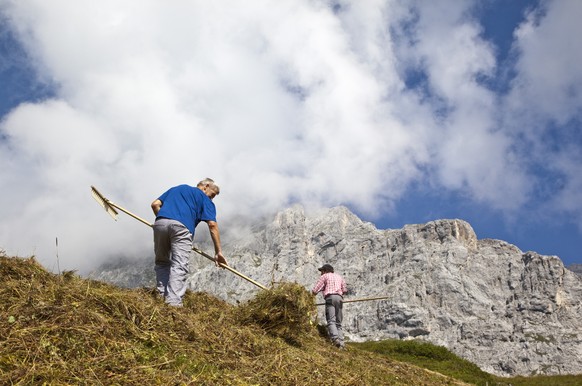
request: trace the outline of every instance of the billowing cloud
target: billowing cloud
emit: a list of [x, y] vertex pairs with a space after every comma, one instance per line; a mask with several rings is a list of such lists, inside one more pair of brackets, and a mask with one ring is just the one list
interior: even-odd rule
[[[234, 218], [260, 216], [299, 201], [308, 206], [350, 205], [373, 218], [388, 211], [411, 183], [425, 179], [438, 189], [459, 190], [499, 211], [519, 211], [535, 194], [530, 167], [516, 143], [517, 112], [530, 123], [528, 103], [550, 87], [557, 97], [549, 104], [539, 102], [532, 109], [549, 117], [578, 117], [580, 100], [565, 100], [563, 92], [577, 93], [580, 80], [576, 66], [565, 64], [553, 44], [565, 36], [556, 21], [561, 14], [573, 16], [578, 2], [549, 2], [546, 15], [530, 20], [516, 32], [517, 72], [511, 92], [504, 97], [491, 90], [482, 79], [494, 76], [497, 64], [493, 45], [482, 37], [479, 21], [469, 16], [474, 4], [454, 2], [328, 1], [174, 2], [171, 6], [154, 1], [74, 2], [2, 1], [0, 8], [21, 41], [39, 75], [55, 86], [53, 99], [19, 105], [3, 119], [0, 128], [2, 202], [11, 204], [2, 210], [0, 246], [23, 255], [34, 253], [49, 266], [55, 263], [55, 237], [59, 237], [60, 268], [89, 269], [104, 255], [151, 255], [149, 229], [126, 218], [114, 225], [92, 200], [88, 186], [95, 185], [113, 201], [153, 221], [149, 203], [170, 186], [212, 176], [223, 188], [216, 202], [223, 228]], [[551, 75], [538, 77], [543, 71], [536, 59], [545, 48], [553, 50]], [[579, 186], [571, 163], [553, 165], [572, 188]], [[580, 214], [581, 202], [566, 189], [561, 211]], [[582, 50], [570, 49], [570, 59], [575, 61]]]
[[524, 203], [529, 192], [525, 174], [519, 165], [515, 165], [510, 140], [499, 125], [497, 98], [496, 94], [485, 86], [481, 79], [493, 75], [496, 63], [492, 45], [481, 37], [481, 28], [476, 21], [468, 17], [472, 5], [467, 2], [464, 7], [454, 2], [429, 2], [411, 8], [399, 36], [404, 37], [399, 41], [405, 70], [418, 72], [417, 77], [427, 77], [421, 88], [416, 90], [422, 96], [421, 105], [429, 105], [432, 112], [431, 116], [423, 123], [431, 128], [423, 141], [433, 154], [431, 161], [439, 184], [448, 188], [465, 191], [479, 201], [483, 201], [499, 209], [515, 209]]
[[532, 171], [530, 178], [544, 209], [545, 215], [562, 216], [568, 221], [576, 222], [582, 230], [582, 200], [579, 193], [582, 181], [579, 171], [582, 163], [582, 133], [580, 129], [582, 121], [582, 73], [579, 69], [582, 62], [582, 42], [577, 37], [581, 31], [577, 16], [582, 10], [582, 3], [575, 1], [553, 1], [544, 3], [545, 7], [530, 11], [525, 22], [516, 30], [514, 48], [516, 58], [515, 71], [516, 75], [512, 82], [510, 92], [502, 99], [505, 106], [504, 129], [514, 138], [513, 145], [528, 161], [528, 166]]
[[[532, 117], [544, 128], [547, 121], [554, 121], [559, 125], [567, 124], [571, 119], [580, 119], [582, 112], [582, 72], [578, 69], [582, 59], [582, 42], [576, 37], [580, 31], [578, 16], [582, 10], [582, 3], [575, 1], [554, 1], [548, 3], [545, 9], [530, 12], [527, 20], [515, 33], [515, 49], [519, 55], [516, 67], [517, 75], [513, 82], [513, 88], [510, 100], [514, 109]], [[536, 131], [529, 131], [530, 134], [540, 134]]]

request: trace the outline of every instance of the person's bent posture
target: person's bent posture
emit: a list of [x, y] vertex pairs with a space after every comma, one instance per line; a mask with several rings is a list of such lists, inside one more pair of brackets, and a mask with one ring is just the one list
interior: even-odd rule
[[155, 262], [156, 284], [159, 293], [168, 305], [181, 306], [187, 287], [186, 281], [189, 273], [189, 259], [196, 227], [201, 220], [207, 223], [215, 251], [215, 260], [217, 267], [220, 263], [228, 265], [222, 253], [219, 229], [216, 219], [216, 209], [212, 199], [219, 194], [220, 190], [212, 179], [206, 178], [198, 183], [196, 187], [181, 185], [170, 188], [158, 198], [152, 202], [151, 207], [156, 217], [153, 227]]

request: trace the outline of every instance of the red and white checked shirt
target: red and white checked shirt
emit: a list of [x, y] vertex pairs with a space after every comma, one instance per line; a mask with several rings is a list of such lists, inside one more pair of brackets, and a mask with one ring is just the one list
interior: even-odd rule
[[340, 275], [335, 273], [328, 272], [322, 275], [312, 289], [312, 293], [316, 294], [322, 290], [324, 298], [331, 294], [335, 294], [342, 295], [347, 293], [347, 286], [345, 281]]

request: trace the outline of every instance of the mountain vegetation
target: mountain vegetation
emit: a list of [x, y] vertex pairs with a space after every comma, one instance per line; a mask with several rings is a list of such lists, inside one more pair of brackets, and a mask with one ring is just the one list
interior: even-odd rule
[[[471, 363], [461, 360], [443, 348], [423, 343], [395, 347], [386, 342], [350, 344], [347, 350], [339, 350], [327, 342], [324, 327], [314, 324], [315, 304], [311, 295], [303, 287], [293, 283], [282, 283], [239, 305], [231, 305], [205, 292], [187, 292], [183, 308], [169, 307], [149, 288], [129, 289], [83, 278], [70, 271], [55, 274], [47, 271], [33, 258], [10, 257], [0, 250], [0, 274], [4, 281], [0, 289], [0, 383], [10, 385], [59, 385], [82, 384], [111, 385], [396, 385], [462, 385], [466, 384], [509, 385], [541, 384], [532, 378], [526, 380], [498, 378], [483, 372]], [[573, 385], [581, 381], [580, 377], [544, 377], [544, 384]]]

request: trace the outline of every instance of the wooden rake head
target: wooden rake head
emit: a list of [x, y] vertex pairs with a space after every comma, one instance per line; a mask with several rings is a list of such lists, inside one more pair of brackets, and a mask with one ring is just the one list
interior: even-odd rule
[[92, 195], [95, 199], [105, 210], [113, 219], [117, 221], [117, 217], [118, 213], [116, 209], [112, 206], [110, 205], [109, 200], [102, 195], [94, 186], [91, 186], [91, 191]]

